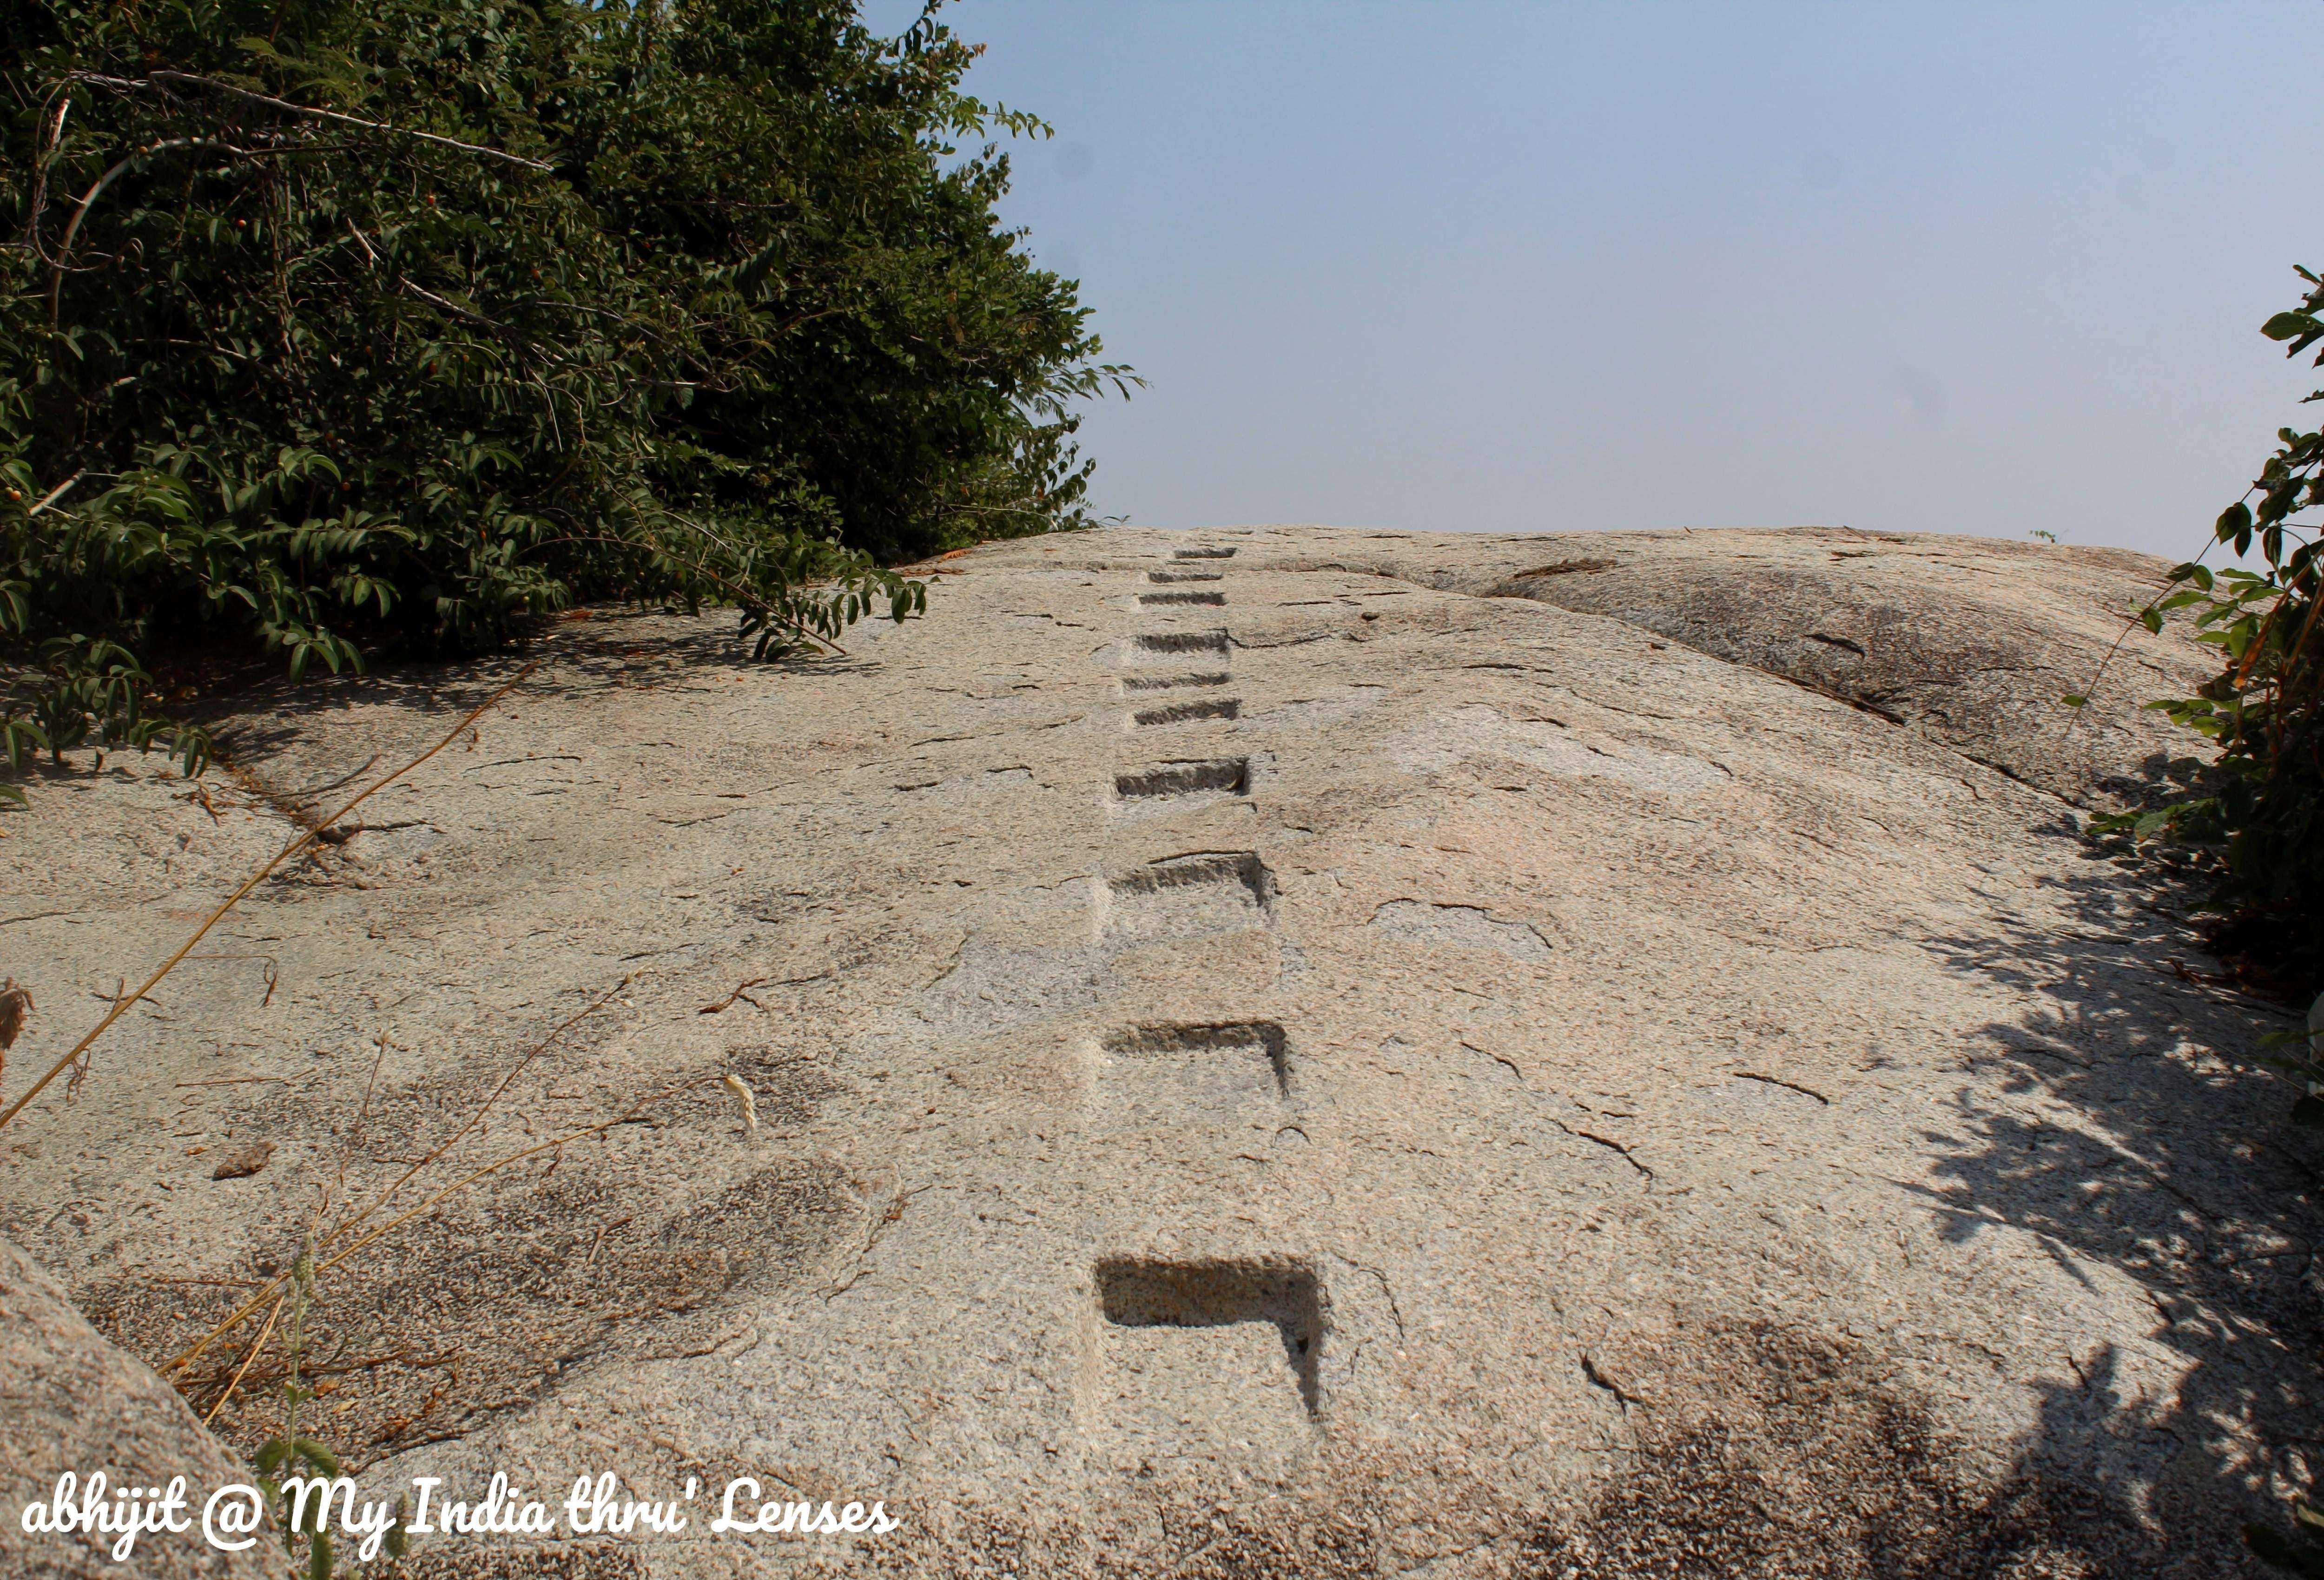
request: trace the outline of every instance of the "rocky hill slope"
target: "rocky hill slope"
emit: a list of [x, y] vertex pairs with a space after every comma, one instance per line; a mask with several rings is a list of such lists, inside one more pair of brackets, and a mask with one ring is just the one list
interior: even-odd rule
[[[2083, 811], [2141, 798], [2187, 739], [2135, 704], [2209, 673], [2185, 632], [2135, 633], [2070, 733], [2055, 697], [2084, 685], [2161, 566], [2134, 555], [1825, 531], [1514, 537], [1283, 528], [1025, 540], [942, 561], [926, 620], [850, 635], [846, 655], [737, 669], [721, 620], [606, 614], [563, 623], [511, 696], [246, 900], [93, 1054], [0, 1135], [0, 1223], [118, 1346], [160, 1365], [270, 1285], [315, 1231], [326, 1262], [309, 1334], [330, 1386], [308, 1424], [378, 1481], [508, 1474], [553, 1503], [579, 1474], [616, 1470], [641, 1498], [749, 1474], [774, 1495], [883, 1501], [903, 1528], [879, 1538], [706, 1533], [510, 1552], [495, 1573], [1186, 1575], [2204, 1575], [2246, 1572], [2235, 1527], [2304, 1478], [2318, 1401], [2317, 1162], [2255, 1049], [2286, 1015], [2215, 982], [2173, 894], [2098, 858], [2076, 831]], [[12, 1097], [303, 822], [435, 739], [518, 662], [261, 698], [224, 723], [233, 771], [196, 790], [135, 759], [42, 783], [0, 846], [0, 961], [39, 1006], [4, 1083]], [[171, 1376], [245, 1450], [272, 1429], [274, 1360], [228, 1390], [267, 1306]]]

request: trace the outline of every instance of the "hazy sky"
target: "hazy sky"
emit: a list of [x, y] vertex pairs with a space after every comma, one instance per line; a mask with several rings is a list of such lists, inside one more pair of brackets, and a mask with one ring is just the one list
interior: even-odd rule
[[[1056, 140], [1016, 145], [1016, 191], [1005, 208], [1044, 262], [1079, 279], [1110, 357], [1135, 364], [1151, 388], [1093, 411], [1084, 429], [1100, 510], [1164, 527], [1269, 521], [1507, 530], [1820, 523], [2018, 536], [2043, 527], [2070, 541], [2191, 553], [2319, 379], [2255, 333], [2297, 297], [2293, 263], [2324, 266], [2313, 87], [2324, 75], [2324, 4], [1589, 5], [961, 0], [945, 15], [987, 51], [970, 88], [1049, 119]], [[914, 8], [881, 0], [868, 15], [892, 29]]]

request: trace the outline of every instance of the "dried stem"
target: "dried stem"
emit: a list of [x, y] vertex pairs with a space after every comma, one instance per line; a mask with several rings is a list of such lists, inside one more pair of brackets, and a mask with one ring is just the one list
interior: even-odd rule
[[319, 837], [320, 829], [331, 826], [373, 795], [442, 751], [535, 671], [544, 660], [530, 662], [435, 744], [356, 795], [313, 830], [307, 831], [288, 844], [224, 900], [139, 988], [118, 998], [106, 1016], [20, 1098], [0, 1115], [0, 1127], [5, 1127], [55, 1079], [81, 1057], [97, 1039], [166, 977], [228, 912], [285, 861], [311, 847]]
[[[317, 1276], [329, 1272], [387, 1234], [437, 1206], [466, 1186], [521, 1162], [637, 1120], [650, 1107], [687, 1089], [724, 1079], [714, 1071], [677, 1081], [648, 1096], [613, 1118], [567, 1132], [508, 1154], [473, 1171], [364, 1236], [313, 1269]], [[259, 1292], [220, 1321], [192, 1346], [155, 1368], [165, 1375], [190, 1364], [218, 1339], [236, 1327], [291, 1281], [291, 1273], [281, 1273], [270, 1281]], [[355, 1219], [334, 1231], [336, 1236], [384, 1204], [384, 1197]]]
[[283, 1300], [278, 1299], [264, 1325], [224, 1392], [203, 1418], [203, 1425], [207, 1427], [213, 1421], [235, 1393], [258, 1355], [263, 1349], [283, 1307]]

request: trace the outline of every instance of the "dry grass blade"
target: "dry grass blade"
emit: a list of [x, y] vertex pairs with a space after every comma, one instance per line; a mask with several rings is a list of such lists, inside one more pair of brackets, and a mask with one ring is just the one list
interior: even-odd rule
[[406, 1168], [369, 1208], [323, 1233], [319, 1244], [326, 1247], [388, 1204], [409, 1180], [445, 1154], [475, 1128], [523, 1071], [572, 1029], [622, 993], [642, 973], [627, 975], [534, 1044], [513, 1066], [465, 1124], [449, 1137]]
[[0, 1113], [0, 1128], [13, 1121], [55, 1078], [75, 1063], [106, 1031], [180, 964], [218, 922], [281, 864], [311, 847], [319, 836], [318, 829], [330, 827], [381, 790], [431, 758], [449, 745], [539, 667], [542, 659], [529, 663], [432, 746], [358, 794], [318, 826], [292, 841], [242, 884], [205, 919], [193, 932], [135, 991], [120, 996], [104, 1018], [13, 1104]]
[[[319, 1235], [318, 1245], [329, 1245], [384, 1208], [412, 1178], [445, 1154], [479, 1125], [520, 1074], [576, 1024], [613, 999], [641, 974], [632, 972], [562, 1023], [527, 1051], [464, 1125], [450, 1136], [405, 1169], [368, 1208]], [[240, 1325], [287, 1281], [289, 1274], [278, 1274], [192, 1346], [158, 1369], [165, 1373], [192, 1363], [214, 1342]], [[517, 1159], [510, 1158], [469, 1178], [478, 1178]], [[604, 1125], [592, 1127], [592, 1131], [628, 1121], [635, 1110]], [[377, 1238], [377, 1233], [363, 1237], [351, 1251]], [[558, 1145], [589, 1132], [583, 1132], [545, 1145]], [[387, 1226], [391, 1228], [412, 1217], [409, 1212]], [[324, 1266], [335, 1266], [347, 1254], [344, 1252]], [[440, 1195], [422, 1203], [420, 1211], [441, 1199]], [[367, 1114], [371, 1089], [367, 1083], [364, 1108]]]
[[693, 1087], [707, 1085], [715, 1077], [701, 1076], [666, 1087], [613, 1118], [576, 1129], [505, 1155], [474, 1171], [379, 1226], [317, 1266], [318, 1274], [329, 1272], [374, 1242], [438, 1205], [468, 1185], [514, 1164], [636, 1120], [656, 1104]]
[[[718, 1075], [706, 1074], [675, 1082], [646, 1097], [613, 1118], [575, 1129], [512, 1153], [478, 1168], [365, 1234], [314, 1268], [317, 1276], [327, 1273], [395, 1229], [427, 1212], [470, 1185], [520, 1162], [638, 1120], [654, 1106], [691, 1089], [721, 1079]], [[290, 1281], [290, 1273], [278, 1273], [253, 1297], [217, 1324], [192, 1346], [155, 1368], [165, 1377], [198, 1359], [217, 1340], [236, 1328]], [[342, 1234], [384, 1204], [384, 1197], [349, 1223], [341, 1226], [334, 1234]]]
[[263, 1350], [282, 1309], [284, 1300], [278, 1299], [264, 1325], [225, 1390], [203, 1418], [203, 1426], [208, 1427], [233, 1397], [253, 1364]]
[[752, 1134], [756, 1135], [758, 1125], [755, 1096], [751, 1088], [737, 1076], [730, 1074], [724, 1077], [724, 1084], [739, 1099], [746, 1129]]

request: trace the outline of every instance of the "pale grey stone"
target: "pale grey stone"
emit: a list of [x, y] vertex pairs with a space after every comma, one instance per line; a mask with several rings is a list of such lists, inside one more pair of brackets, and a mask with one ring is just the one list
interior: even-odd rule
[[[218, 1487], [254, 1479], [205, 1429], [186, 1405], [146, 1364], [123, 1353], [95, 1331], [42, 1267], [14, 1243], [0, 1238], [0, 1574], [29, 1579], [93, 1580], [95, 1576], [213, 1577], [272, 1575], [280, 1568], [260, 1549], [231, 1555], [201, 1540], [198, 1522], [204, 1501]], [[60, 1475], [68, 1471], [81, 1488], [101, 1474], [111, 1488], [166, 1489], [174, 1478], [184, 1477], [189, 1532], [139, 1533], [124, 1563], [115, 1564], [110, 1550], [116, 1535], [25, 1530], [23, 1519], [28, 1502], [51, 1503]]]
[[[941, 562], [927, 619], [848, 632], [845, 656], [738, 669], [725, 622], [595, 611], [539, 644], [543, 668], [462, 739], [335, 826], [360, 830], [267, 883], [99, 1047], [78, 1102], [54, 1088], [5, 1134], [0, 1217], [104, 1327], [148, 1360], [170, 1354], [293, 1255], [321, 1200], [374, 1202], [577, 1014], [399, 1205], [527, 1146], [641, 1113], [478, 1180], [323, 1276], [314, 1338], [346, 1364], [311, 1421], [374, 1483], [443, 1474], [474, 1496], [494, 1469], [555, 1503], [580, 1474], [616, 1469], [641, 1498], [752, 1474], [771, 1496], [882, 1499], [907, 1524], [890, 1539], [708, 1539], [703, 1504], [684, 1539], [491, 1560], [657, 1574], [1958, 1575], [2239, 1574], [2236, 1527], [2296, 1483], [2317, 1412], [2316, 1157], [2257, 1042], [2294, 1019], [2213, 980], [2180, 890], [2100, 858], [2078, 832], [2088, 809], [2146, 795], [2144, 763], [2201, 747], [2138, 705], [2209, 673], [2184, 629], [2134, 630], [2070, 736], [2063, 709], [2163, 567], [2135, 556], [1826, 531], [1536, 537], [1264, 529], [1117, 531], [991, 546]], [[297, 825], [440, 735], [515, 659], [259, 694], [221, 721], [231, 763], [197, 800], [148, 761], [42, 783], [0, 846], [0, 961], [41, 1003], [8, 1076], [41, 1068]], [[1194, 569], [1220, 605], [1139, 602]], [[271, 1425], [256, 1397], [220, 1419], [244, 1448]], [[260, 1174], [214, 1181], [219, 1158], [272, 1141]], [[422, 1539], [438, 1573], [485, 1560]]]

